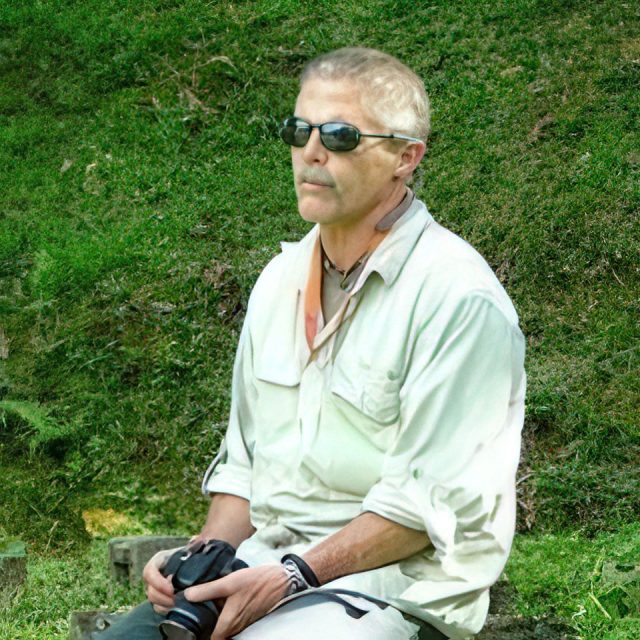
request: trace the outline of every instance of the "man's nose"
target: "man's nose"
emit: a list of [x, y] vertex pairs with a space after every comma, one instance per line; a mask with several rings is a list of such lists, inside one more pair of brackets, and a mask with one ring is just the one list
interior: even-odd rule
[[328, 158], [327, 150], [321, 142], [319, 130], [315, 127], [311, 132], [310, 137], [303, 149], [303, 159], [307, 165], [320, 164], [324, 164]]

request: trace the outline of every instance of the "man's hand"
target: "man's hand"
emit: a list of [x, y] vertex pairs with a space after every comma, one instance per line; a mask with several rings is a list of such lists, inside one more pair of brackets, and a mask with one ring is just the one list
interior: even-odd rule
[[163, 575], [160, 571], [165, 565], [170, 556], [178, 549], [160, 551], [153, 556], [145, 566], [142, 576], [145, 583], [145, 590], [148, 599], [152, 604], [155, 612], [164, 614], [174, 605], [174, 590], [170, 578]]
[[288, 583], [287, 575], [282, 565], [270, 564], [236, 571], [223, 578], [186, 589], [185, 594], [188, 600], [196, 602], [210, 600], [227, 599], [210, 640], [225, 640], [232, 637], [263, 616], [285, 595]]

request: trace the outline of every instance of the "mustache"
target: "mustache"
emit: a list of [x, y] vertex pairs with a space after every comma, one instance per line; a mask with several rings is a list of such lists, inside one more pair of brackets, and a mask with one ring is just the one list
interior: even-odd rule
[[297, 183], [308, 182], [326, 185], [332, 187], [336, 186], [332, 177], [325, 169], [317, 167], [305, 167], [297, 174]]

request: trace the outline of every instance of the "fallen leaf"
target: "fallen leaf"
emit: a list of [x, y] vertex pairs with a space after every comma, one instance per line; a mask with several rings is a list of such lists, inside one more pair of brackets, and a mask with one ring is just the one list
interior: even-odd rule
[[540, 139], [545, 134], [545, 130], [549, 128], [552, 123], [554, 122], [554, 118], [552, 114], [546, 114], [535, 124], [533, 128], [529, 134], [529, 141], [534, 142]]
[[174, 304], [166, 302], [152, 302], [151, 305], [152, 310], [155, 312], [163, 315], [172, 313], [176, 307]]
[[501, 77], [509, 77], [514, 75], [518, 73], [523, 70], [523, 68], [521, 65], [519, 65], [505, 69], [500, 72]]
[[131, 525], [131, 519], [125, 514], [117, 512], [111, 508], [107, 509], [96, 508], [83, 511], [82, 517], [85, 524], [85, 529], [93, 536], [116, 533], [115, 532]]

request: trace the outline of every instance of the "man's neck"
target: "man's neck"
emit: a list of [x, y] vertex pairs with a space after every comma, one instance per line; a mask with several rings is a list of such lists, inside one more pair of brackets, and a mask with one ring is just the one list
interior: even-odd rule
[[386, 198], [379, 203], [370, 213], [349, 224], [335, 225], [320, 225], [320, 234], [323, 249], [330, 261], [340, 270], [346, 271], [366, 252], [369, 245], [376, 232], [376, 226], [382, 218], [400, 204], [407, 192], [405, 184], [399, 181]]

